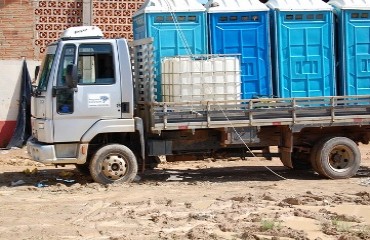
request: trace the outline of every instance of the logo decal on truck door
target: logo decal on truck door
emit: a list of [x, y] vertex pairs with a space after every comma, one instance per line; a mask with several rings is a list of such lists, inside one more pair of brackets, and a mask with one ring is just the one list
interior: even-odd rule
[[88, 97], [88, 107], [110, 107], [110, 94], [89, 94]]

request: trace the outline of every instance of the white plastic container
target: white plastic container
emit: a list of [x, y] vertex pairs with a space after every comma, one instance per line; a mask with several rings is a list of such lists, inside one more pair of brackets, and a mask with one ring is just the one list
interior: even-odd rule
[[178, 102], [199, 101], [212, 100], [216, 101], [231, 100], [236, 100], [240, 99], [241, 91], [241, 86], [240, 65], [239, 58], [235, 56], [218, 56], [206, 55], [208, 56], [190, 57], [178, 57], [164, 58], [162, 61], [162, 93], [163, 101], [168, 102]]

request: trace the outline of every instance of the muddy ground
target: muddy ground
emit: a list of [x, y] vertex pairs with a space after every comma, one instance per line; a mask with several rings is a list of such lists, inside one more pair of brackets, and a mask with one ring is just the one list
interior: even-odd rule
[[258, 158], [238, 159], [208, 159], [204, 161], [193, 161], [161, 164], [158, 169], [146, 171], [132, 184], [117, 184], [106, 186], [91, 182], [91, 178], [81, 174], [72, 165], [61, 168], [49, 167], [30, 161], [24, 149], [0, 150], [0, 239], [141, 239], [308, 239], [370, 239], [370, 147], [361, 146], [362, 156], [362, 167], [354, 178], [343, 180], [327, 180], [310, 171], [296, 171], [285, 169], [277, 159], [263, 160]]

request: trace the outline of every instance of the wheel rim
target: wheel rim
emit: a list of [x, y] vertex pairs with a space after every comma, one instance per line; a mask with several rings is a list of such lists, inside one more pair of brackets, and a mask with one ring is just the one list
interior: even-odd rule
[[355, 158], [353, 151], [348, 147], [344, 145], [338, 145], [331, 150], [329, 157], [329, 166], [334, 170], [338, 172], [344, 172], [354, 164]]
[[106, 157], [102, 164], [102, 171], [104, 175], [108, 178], [112, 180], [117, 180], [121, 178], [126, 174], [127, 170], [127, 163], [124, 157], [120, 155], [116, 154], [111, 154], [107, 156]]

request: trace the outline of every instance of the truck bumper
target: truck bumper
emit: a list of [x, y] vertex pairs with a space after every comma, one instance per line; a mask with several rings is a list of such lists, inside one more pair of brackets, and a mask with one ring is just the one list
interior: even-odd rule
[[[27, 142], [27, 150], [29, 155], [31, 156], [32, 160], [45, 164], [82, 164], [86, 162], [86, 154], [64, 154], [62, 153], [66, 151], [60, 151], [60, 149], [66, 149], [60, 146], [64, 144], [57, 145], [53, 144], [47, 144], [39, 142], [35, 138], [30, 138]], [[78, 146], [76, 146], [77, 149], [86, 148], [83, 152], [86, 153], [87, 151], [87, 144], [81, 144]], [[58, 148], [59, 150], [59, 155], [63, 155], [58, 157]], [[77, 152], [82, 152], [81, 150]]]
[[32, 138], [27, 141], [27, 150], [29, 155], [31, 156], [32, 160], [43, 163], [47, 164], [50, 163], [57, 161], [56, 155], [55, 153], [55, 149], [54, 145], [48, 145], [37, 142], [35, 139]]

